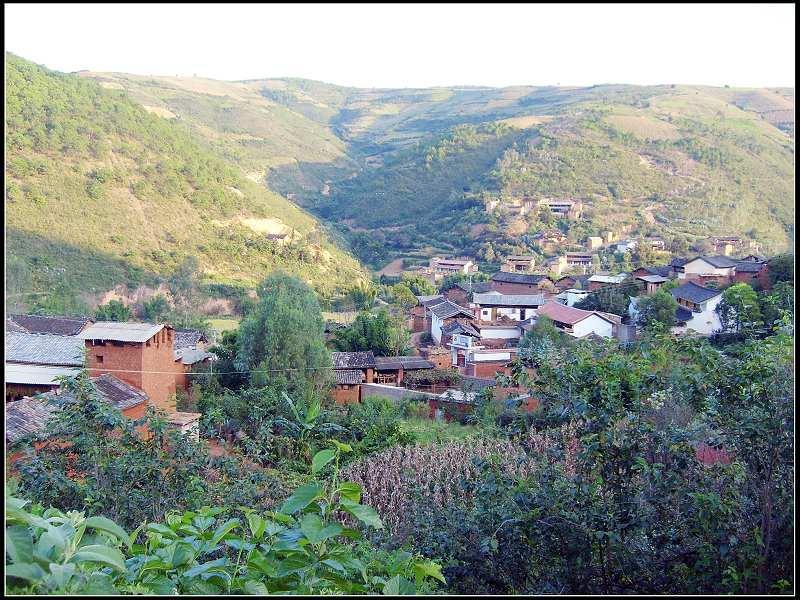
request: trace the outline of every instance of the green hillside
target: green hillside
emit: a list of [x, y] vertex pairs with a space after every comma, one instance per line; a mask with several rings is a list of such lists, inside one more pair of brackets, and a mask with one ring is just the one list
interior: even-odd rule
[[[121, 91], [101, 87], [97, 82], [48, 70], [7, 53], [6, 57], [7, 159], [6, 214], [8, 289], [17, 293], [42, 292], [58, 289], [64, 293], [93, 294], [119, 284], [153, 283], [170, 274], [189, 256], [198, 257], [203, 281], [253, 285], [267, 273], [282, 268], [309, 280], [325, 295], [349, 287], [365, 274], [356, 260], [336, 247], [327, 231], [312, 216], [247, 177], [238, 166], [220, 157], [216, 148], [198, 141], [189, 124], [151, 114]], [[185, 98], [180, 101], [200, 112], [207, 106]], [[255, 130], [261, 121], [255, 115], [246, 128]], [[284, 240], [270, 239], [269, 234], [286, 235]], [[280, 140], [270, 139], [273, 148]]]
[[[111, 85], [122, 87], [145, 106], [166, 108], [212, 146], [247, 170], [266, 175], [267, 186], [337, 226], [361, 260], [376, 268], [399, 256], [422, 259], [435, 253], [480, 254], [490, 245], [501, 252], [530, 250], [529, 235], [544, 227], [535, 213], [519, 218], [502, 209], [522, 197], [569, 197], [583, 200], [583, 219], [559, 223], [573, 242], [610, 228], [620, 235], [660, 235], [669, 241], [680, 237], [700, 249], [708, 236], [733, 234], [757, 241], [766, 254], [789, 248], [794, 238], [794, 90], [717, 88], [698, 86], [660, 86], [600, 85], [582, 88], [516, 86], [507, 88], [356, 89], [300, 79], [268, 79], [239, 82], [216, 82], [191, 78], [152, 78], [86, 73]], [[499, 210], [485, 211], [487, 201], [500, 200]]]

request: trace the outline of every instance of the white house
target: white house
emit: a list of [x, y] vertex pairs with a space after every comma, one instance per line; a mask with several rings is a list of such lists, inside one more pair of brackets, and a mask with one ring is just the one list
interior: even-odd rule
[[719, 290], [707, 288], [690, 281], [669, 291], [679, 304], [676, 314], [677, 326], [673, 327], [673, 332], [680, 333], [691, 330], [704, 335], [709, 335], [721, 329], [721, 323], [716, 309], [722, 299], [722, 292]]
[[457, 317], [464, 317], [470, 319], [474, 318], [473, 313], [467, 309], [456, 304], [444, 298], [440, 303], [426, 305], [426, 311], [429, 313], [431, 326], [430, 332], [432, 337], [437, 344], [441, 343], [443, 327]]
[[595, 334], [600, 337], [609, 338], [614, 336], [615, 323], [613, 319], [603, 313], [595, 311], [588, 311], [566, 306], [556, 302], [548, 302], [540, 307], [537, 312], [539, 316], [546, 316], [554, 322], [555, 326], [571, 336], [581, 338], [591, 334]]
[[678, 274], [678, 279], [686, 279], [706, 277], [732, 277], [735, 272], [736, 262], [724, 256], [698, 256], [686, 262]]
[[545, 302], [544, 296], [540, 294], [503, 294], [497, 291], [492, 291], [485, 293], [474, 293], [472, 306], [476, 308], [479, 321], [484, 322], [493, 322], [503, 316], [515, 321], [523, 321], [535, 314], [535, 310]]
[[588, 297], [590, 292], [586, 290], [570, 288], [555, 297], [567, 306], [571, 307]]

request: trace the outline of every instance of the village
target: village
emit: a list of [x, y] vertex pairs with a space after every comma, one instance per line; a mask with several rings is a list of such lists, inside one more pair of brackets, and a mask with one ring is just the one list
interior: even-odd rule
[[[626, 273], [597, 270], [597, 254], [567, 252], [538, 266], [536, 255], [507, 255], [498, 271], [486, 276], [478, 271], [477, 261], [469, 258], [432, 257], [427, 268], [410, 270], [409, 276], [425, 278], [439, 293], [415, 296], [415, 304], [399, 312], [411, 335], [407, 356], [377, 356], [371, 351], [331, 352], [334, 384], [329, 401], [338, 405], [357, 403], [369, 397], [414, 398], [429, 403], [429, 418], [451, 420], [470, 412], [479, 394], [488, 391], [493, 397], [519, 403], [528, 410], [535, 410], [539, 402], [522, 387], [499, 384], [518, 358], [520, 341], [545, 318], [563, 335], [582, 340], [632, 342], [640, 331], [637, 303], [665, 288], [677, 303], [672, 334], [709, 336], [722, 329], [717, 308], [725, 288], [735, 283], [746, 283], [764, 290], [770, 288], [769, 259], [744, 252], [748, 247], [737, 237], [722, 237], [709, 240], [719, 254], [686, 258], [672, 257], [665, 265], [642, 265]], [[72, 376], [85, 367], [103, 397], [132, 419], [141, 418], [148, 405], [164, 412], [171, 426], [198, 439], [200, 412], [178, 409], [178, 398], [191, 398], [198, 373], [213, 372], [215, 356], [207, 335], [197, 330], [172, 328], [168, 323], [105, 322], [65, 316], [11, 315], [6, 319], [6, 444], [39, 433], [54, 409], [50, 400], [60, 393], [59, 377]], [[627, 308], [617, 313], [579, 307], [589, 298], [623, 290]], [[609, 236], [587, 239], [587, 249], [608, 245], [618, 252], [630, 252], [638, 241], [625, 239], [612, 245]], [[328, 346], [335, 350], [330, 333], [346, 325], [330, 321], [326, 327]], [[661, 258], [666, 254], [658, 240], [645, 240]], [[564, 203], [555, 209], [574, 212], [574, 205]]]

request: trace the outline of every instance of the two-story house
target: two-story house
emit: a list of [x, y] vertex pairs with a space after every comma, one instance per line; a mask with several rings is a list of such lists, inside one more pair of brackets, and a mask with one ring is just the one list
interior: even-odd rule
[[679, 304], [676, 314], [677, 325], [673, 328], [673, 332], [680, 333], [689, 330], [705, 335], [709, 335], [721, 329], [721, 323], [716, 309], [722, 299], [722, 291], [702, 286], [692, 281], [690, 281], [669, 291]]

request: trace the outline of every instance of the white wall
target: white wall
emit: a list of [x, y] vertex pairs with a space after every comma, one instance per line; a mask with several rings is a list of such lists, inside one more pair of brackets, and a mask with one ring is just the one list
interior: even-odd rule
[[685, 278], [686, 274], [697, 275], [716, 275], [725, 276], [729, 275], [731, 268], [717, 268], [701, 259], [697, 259], [684, 265], [683, 273], [678, 275], [681, 279]]
[[567, 290], [566, 295], [566, 305], [571, 307], [578, 302], [584, 299], [588, 296], [588, 292], [572, 292], [569, 290]]
[[511, 339], [520, 338], [521, 334], [519, 328], [515, 326], [508, 326], [510, 327], [494, 328], [481, 328], [481, 339]]
[[592, 315], [574, 325], [573, 326], [573, 335], [576, 337], [583, 337], [593, 332], [599, 336], [609, 338], [613, 336], [613, 324], [596, 315]]
[[709, 335], [721, 329], [721, 323], [718, 315], [716, 312], [716, 308], [722, 299], [722, 295], [719, 295], [701, 304], [701, 312], [697, 313], [693, 313], [693, 317], [686, 325], [686, 329], [695, 331], [704, 335]]
[[441, 343], [441, 334], [442, 320], [438, 318], [435, 314], [431, 313], [431, 333], [432, 337], [436, 342], [437, 344]]
[[486, 362], [506, 360], [512, 360], [512, 352], [499, 350], [495, 352], [479, 352], [481, 353], [474, 352], [472, 353], [470, 362]]

